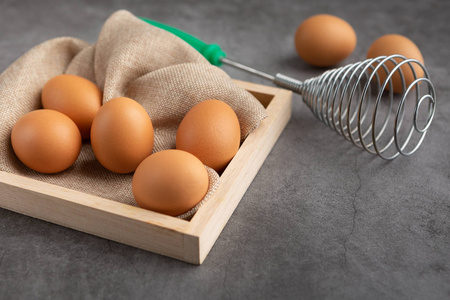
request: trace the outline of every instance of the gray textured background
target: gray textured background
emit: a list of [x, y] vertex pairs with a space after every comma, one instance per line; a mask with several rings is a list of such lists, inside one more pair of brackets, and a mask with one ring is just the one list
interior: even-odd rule
[[[281, 72], [303, 80], [325, 71], [309, 67], [297, 57], [293, 44], [293, 35], [297, 26], [306, 18], [317, 13], [329, 13], [345, 18], [354, 28], [358, 37], [357, 49], [343, 64], [363, 59], [371, 42], [381, 35], [393, 32], [409, 36], [421, 49], [437, 91], [438, 110], [424, 145], [412, 156], [386, 162], [356, 148], [315, 119], [298, 95], [294, 96], [292, 118], [202, 266], [199, 267], [0, 209], [0, 299], [58, 298], [63, 299], [93, 298], [242, 299], [271, 298], [345, 299], [450, 299], [450, 192], [449, 89], [450, 1], [445, 1], [342, 1], [107, 1], [23, 1], [1, 0], [0, 5], [0, 71], [36, 44], [61, 35], [73, 36], [94, 43], [104, 21], [114, 10], [123, 9], [179, 27], [211, 43], [220, 44], [229, 57], [270, 73]], [[265, 84], [261, 79], [224, 67], [233, 78]]]

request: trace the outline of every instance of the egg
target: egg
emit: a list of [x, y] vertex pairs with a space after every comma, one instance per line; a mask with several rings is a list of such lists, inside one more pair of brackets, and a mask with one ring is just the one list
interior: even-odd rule
[[324, 14], [320, 14], [308, 18], [299, 25], [296, 31], [294, 41], [296, 49], [300, 57], [306, 62], [314, 66], [322, 67], [326, 67], [335, 65], [350, 55], [355, 49], [357, 41], [356, 33], [350, 24], [341, 18], [332, 15]]
[[56, 173], [65, 170], [74, 164], [80, 152], [82, 143], [81, 135], [75, 123], [67, 116], [57, 111], [45, 109], [41, 109], [27, 113], [18, 120], [12, 128], [11, 137], [11, 141], [14, 152], [21, 162], [28, 167], [36, 171], [43, 173]]
[[100, 109], [93, 121], [91, 131], [91, 144], [94, 154], [97, 159], [104, 167], [113, 172], [120, 173], [130, 173], [134, 171], [142, 161], [152, 153], [154, 141], [154, 132], [151, 120], [144, 108], [138, 102], [126, 97], [118, 97], [112, 99], [104, 104]]
[[102, 91], [92, 82], [82, 77], [68, 74], [64, 74], [52, 78], [45, 84], [42, 90], [41, 97], [43, 108], [56, 110], [66, 115], [72, 119], [78, 127], [81, 133], [83, 139], [89, 139], [91, 124], [102, 103]]
[[179, 126], [176, 137], [176, 148], [191, 153], [201, 160], [203, 164], [212, 168], [218, 172], [222, 172], [238, 151], [240, 144], [240, 128], [239, 121], [234, 111], [229, 105], [222, 101], [213, 99], [204, 101], [194, 106], [185, 116]]
[[146, 158], [138, 167], [133, 176], [132, 185], [132, 191], [135, 199], [139, 207], [165, 214], [173, 216], [178, 216], [188, 211], [200, 202], [204, 197], [208, 189], [209, 181], [208, 174], [205, 167], [200, 160], [190, 153], [180, 150], [170, 149], [158, 152]]
[[[375, 40], [369, 48], [367, 55], [367, 58], [375, 58], [379, 56], [387, 56], [395, 54], [399, 54], [404, 56], [407, 58], [412, 58], [417, 60], [423, 64], [424, 62], [423, 57], [418, 47], [411, 40], [404, 36], [397, 34], [387, 34]], [[415, 80], [414, 75], [410, 66], [406, 64], [401, 67], [401, 70], [404, 76], [406, 87], [407, 87]], [[403, 88], [401, 80], [400, 72], [395, 72], [392, 77], [393, 91], [396, 93], [403, 93]], [[418, 64], [412, 64], [417, 77], [423, 77], [424, 73], [423, 69]], [[386, 72], [381, 69], [377, 72], [380, 77], [380, 81], [383, 82], [386, 78]], [[387, 62], [386, 65], [389, 71], [393, 70], [395, 64], [391, 62]], [[397, 63], [403, 60], [396, 58]], [[390, 89], [388, 85], [386, 89]]]

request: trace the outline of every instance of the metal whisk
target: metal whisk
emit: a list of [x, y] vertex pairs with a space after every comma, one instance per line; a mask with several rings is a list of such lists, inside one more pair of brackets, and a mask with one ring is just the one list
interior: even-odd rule
[[[421, 144], [431, 123], [435, 113], [436, 105], [435, 90], [425, 67], [419, 61], [399, 55], [383, 56], [366, 60], [328, 71], [317, 77], [306, 80], [302, 82], [282, 74], [277, 74], [273, 76], [226, 58], [225, 52], [216, 44], [207, 44], [193, 36], [176, 28], [149, 19], [141, 18], [145, 22], [173, 33], [188, 43], [197, 50], [212, 64], [218, 66], [224, 63], [267, 79], [277, 85], [291, 90], [302, 95], [304, 101], [310, 108], [317, 118], [357, 146], [388, 160], [393, 159], [400, 155], [409, 155], [415, 152]], [[396, 83], [401, 83], [401, 93], [398, 93], [398, 87], [394, 87], [393, 81], [395, 77]], [[413, 77], [413, 81], [404, 79], [406, 72]], [[423, 105], [427, 107], [424, 111]]]
[[[277, 85], [291, 90], [302, 95], [305, 102], [317, 118], [358, 147], [362, 148], [387, 160], [393, 159], [400, 155], [409, 155], [415, 152], [421, 145], [434, 116], [436, 105], [435, 90], [425, 66], [415, 59], [408, 59], [400, 55], [392, 55], [369, 59], [325, 72], [320, 76], [309, 79], [302, 82], [282, 74], [270, 75], [235, 62], [223, 57], [222, 62], [270, 80]], [[402, 87], [402, 93], [394, 93], [393, 79], [394, 75], [400, 79]], [[404, 74], [409, 70], [413, 73], [414, 80], [407, 86]], [[417, 75], [419, 69], [423, 70], [423, 77]], [[423, 104], [427, 106], [424, 112]]]

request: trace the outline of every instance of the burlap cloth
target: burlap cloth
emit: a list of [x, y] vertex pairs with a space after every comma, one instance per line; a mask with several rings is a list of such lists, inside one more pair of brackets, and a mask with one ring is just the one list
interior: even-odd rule
[[[112, 200], [136, 206], [131, 189], [132, 174], [117, 174], [109, 171], [100, 165], [96, 160], [89, 143], [84, 143], [79, 157], [72, 167], [60, 173], [48, 175], [32, 171], [21, 163], [14, 154], [10, 140], [11, 129], [17, 120], [26, 113], [41, 108], [41, 90], [45, 83], [54, 76], [65, 73], [79, 75], [96, 83], [103, 91], [103, 102], [119, 96], [129, 97], [139, 102], [146, 110], [150, 116], [155, 130], [154, 152], [175, 147], [176, 131], [184, 115], [196, 104], [206, 99], [219, 99], [229, 104], [237, 114], [240, 124], [243, 139], [255, 128], [266, 115], [264, 108], [253, 96], [233, 83], [225, 72], [212, 65], [200, 54], [185, 42], [170, 33], [145, 23], [128, 12], [123, 10], [115, 13], [106, 21], [95, 44], [91, 45], [81, 40], [69, 37], [55, 38], [34, 47], [16, 61], [0, 75], [0, 170], [21, 175]], [[219, 175], [209, 168], [210, 184], [207, 195], [202, 203], [212, 194], [219, 184]], [[180, 217], [188, 218], [196, 211], [198, 206], [188, 214]]]

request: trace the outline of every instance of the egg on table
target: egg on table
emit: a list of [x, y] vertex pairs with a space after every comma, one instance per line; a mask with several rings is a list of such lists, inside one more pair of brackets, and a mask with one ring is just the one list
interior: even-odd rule
[[41, 95], [41, 101], [44, 108], [58, 111], [66, 115], [72, 119], [78, 127], [81, 133], [83, 139], [89, 139], [92, 121], [100, 108], [102, 103], [102, 91], [92, 82], [82, 77], [68, 74], [63, 74], [50, 79], [44, 86]]
[[[370, 46], [367, 54], [367, 58], [375, 58], [379, 56], [387, 56], [396, 54], [400, 54], [407, 58], [415, 59], [424, 64], [424, 59], [418, 47], [407, 37], [397, 34], [387, 34], [375, 40]], [[415, 80], [413, 72], [411, 68], [408, 64], [405, 64], [400, 67], [405, 80], [406, 88]], [[392, 77], [393, 91], [396, 93], [403, 93], [403, 87], [400, 72], [396, 71]], [[423, 77], [424, 73], [423, 69], [417, 63], [411, 63], [417, 78]], [[377, 74], [379, 75], [381, 83], [386, 79], [386, 71], [380, 68]], [[387, 67], [389, 72], [394, 69], [395, 65], [392, 61], [385, 64]], [[395, 61], [399, 63], [403, 60], [399, 58], [395, 58]], [[390, 89], [388, 85], [386, 89]]]
[[144, 108], [138, 102], [126, 97], [117, 97], [105, 103], [96, 115], [93, 121], [91, 131], [91, 145], [96, 158], [104, 167], [113, 172], [120, 173], [133, 173], [141, 162], [152, 153], [154, 141], [154, 132], [151, 120]]
[[308, 18], [300, 24], [296, 31], [294, 41], [297, 52], [304, 61], [314, 66], [323, 67], [327, 67], [335, 65], [350, 55], [355, 49], [357, 41], [356, 33], [350, 24], [341, 18], [332, 15], [324, 14], [319, 14]]
[[33, 170], [43, 173], [56, 173], [65, 170], [74, 164], [80, 152], [82, 143], [81, 135], [75, 123], [67, 116], [57, 111], [46, 109], [41, 109], [30, 112], [21, 117], [14, 125], [11, 134], [11, 141], [13, 149], [20, 161]]

